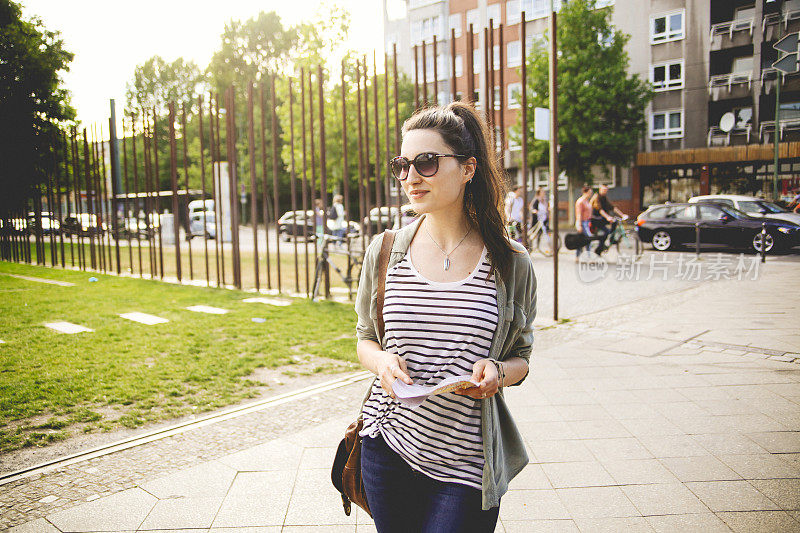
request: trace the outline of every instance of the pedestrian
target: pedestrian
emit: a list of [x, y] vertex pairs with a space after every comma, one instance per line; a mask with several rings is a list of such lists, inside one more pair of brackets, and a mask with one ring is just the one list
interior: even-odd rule
[[322, 199], [319, 198], [314, 200], [314, 221], [315, 233], [318, 242], [318, 246], [322, 246], [323, 242], [324, 235], [323, 228], [323, 219], [324, 211]]
[[[589, 200], [593, 192], [592, 188], [585, 184], [582, 189], [582, 195], [576, 200], [575, 207], [575, 213], [576, 217], [575, 226], [576, 230], [587, 237], [592, 236], [590, 224], [592, 212], [592, 207]], [[576, 249], [576, 263], [579, 259], [582, 252], [589, 253], [589, 245]]]
[[506, 214], [511, 230], [511, 234], [517, 242], [522, 242], [523, 222], [524, 218], [523, 209], [524, 205], [523, 198], [523, 185], [518, 185], [513, 188], [513, 195], [506, 203]]
[[[503, 224], [503, 175], [490, 146], [487, 125], [470, 104], [455, 102], [420, 110], [404, 123], [401, 154], [391, 160], [390, 167], [420, 218], [396, 233], [389, 257], [382, 317], [386, 328], [380, 339], [377, 327], [378, 256], [385, 233], [374, 241], [366, 252], [357, 297], [357, 355], [364, 366], [377, 375], [363, 408], [361, 470], [369, 507], [379, 533], [406, 532], [494, 532], [501, 498], [511, 480], [528, 462], [525, 446], [504, 401], [503, 387], [520, 383], [527, 375], [533, 339], [532, 323], [535, 314], [536, 282], [530, 258], [522, 246], [507, 238]], [[415, 409], [398, 402], [392, 388], [396, 380], [426, 386], [436, 385], [445, 378], [467, 374], [479, 386], [431, 396]]]
[[541, 222], [541, 231], [546, 240], [548, 247], [551, 246], [549, 231], [549, 222], [548, 218], [549, 214], [549, 204], [546, 191], [542, 187], [538, 187], [530, 206], [534, 226], [537, 222]]
[[337, 244], [343, 243], [347, 230], [347, 223], [345, 219], [345, 210], [343, 204], [343, 196], [338, 194], [333, 197], [333, 202], [329, 211], [328, 217], [331, 222], [333, 235], [337, 238]]

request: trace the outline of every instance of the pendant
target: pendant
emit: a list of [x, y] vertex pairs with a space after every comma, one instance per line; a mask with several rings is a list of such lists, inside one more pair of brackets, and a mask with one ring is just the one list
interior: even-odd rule
[[448, 256], [446, 256], [444, 262], [444, 269], [445, 271], [449, 270], [450, 266], [450, 260]]

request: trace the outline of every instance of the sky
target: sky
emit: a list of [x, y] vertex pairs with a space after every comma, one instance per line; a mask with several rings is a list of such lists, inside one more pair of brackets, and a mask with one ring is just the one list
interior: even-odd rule
[[[131, 2], [116, 0], [18, 0], [23, 6], [23, 15], [27, 18], [35, 15], [41, 18], [48, 30], [60, 32], [66, 49], [76, 54], [68, 71], [61, 76], [72, 95], [72, 104], [77, 110], [79, 119], [85, 123], [106, 123], [109, 116], [109, 99], [115, 99], [118, 116], [125, 104], [125, 84], [133, 78], [134, 68], [155, 54], [171, 61], [179, 57], [194, 61], [200, 68], [204, 68], [219, 45], [225, 23], [231, 19], [247, 20], [261, 11], [276, 11], [286, 27], [312, 16], [325, 0], [292, 0], [286, 1], [264, 0], [135, 0]], [[338, 4], [351, 12], [350, 48], [366, 53], [375, 49], [382, 53], [383, 45], [382, 0], [335, 0]]]

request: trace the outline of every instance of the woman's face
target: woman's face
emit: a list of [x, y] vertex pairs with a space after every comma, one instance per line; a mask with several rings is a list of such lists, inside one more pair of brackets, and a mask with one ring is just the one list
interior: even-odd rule
[[[438, 162], [438, 171], [431, 177], [422, 177], [412, 164], [409, 169], [407, 178], [401, 182], [404, 192], [409, 199], [414, 211], [420, 214], [463, 209], [463, 196], [465, 185], [474, 174], [475, 170], [474, 158], [462, 165], [455, 157], [439, 157]], [[439, 154], [454, 154], [455, 152], [447, 145], [442, 137], [437, 131], [429, 129], [418, 129], [407, 132], [404, 136], [400, 155], [411, 161], [420, 153], [431, 152]]]

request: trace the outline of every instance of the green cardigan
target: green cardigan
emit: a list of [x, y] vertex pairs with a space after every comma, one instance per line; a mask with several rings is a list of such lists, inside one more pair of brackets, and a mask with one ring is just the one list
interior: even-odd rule
[[[496, 275], [498, 315], [498, 325], [492, 340], [489, 357], [500, 361], [513, 357], [519, 357], [529, 362], [533, 344], [533, 322], [536, 312], [536, 280], [530, 256], [521, 245], [512, 241], [515, 252], [509, 277], [505, 280]], [[502, 495], [508, 490], [508, 484], [529, 462], [524, 442], [514, 423], [501, 392], [481, 402], [481, 420], [485, 463], [482, 484], [483, 510], [498, 506]], [[377, 317], [378, 258], [383, 236], [379, 235], [367, 248], [362, 267], [356, 302], [356, 311], [358, 315], [357, 336], [359, 340], [372, 340], [383, 346], [383, 339], [378, 339], [376, 323]], [[389, 268], [402, 260], [424, 216], [397, 232], [389, 258]]]

